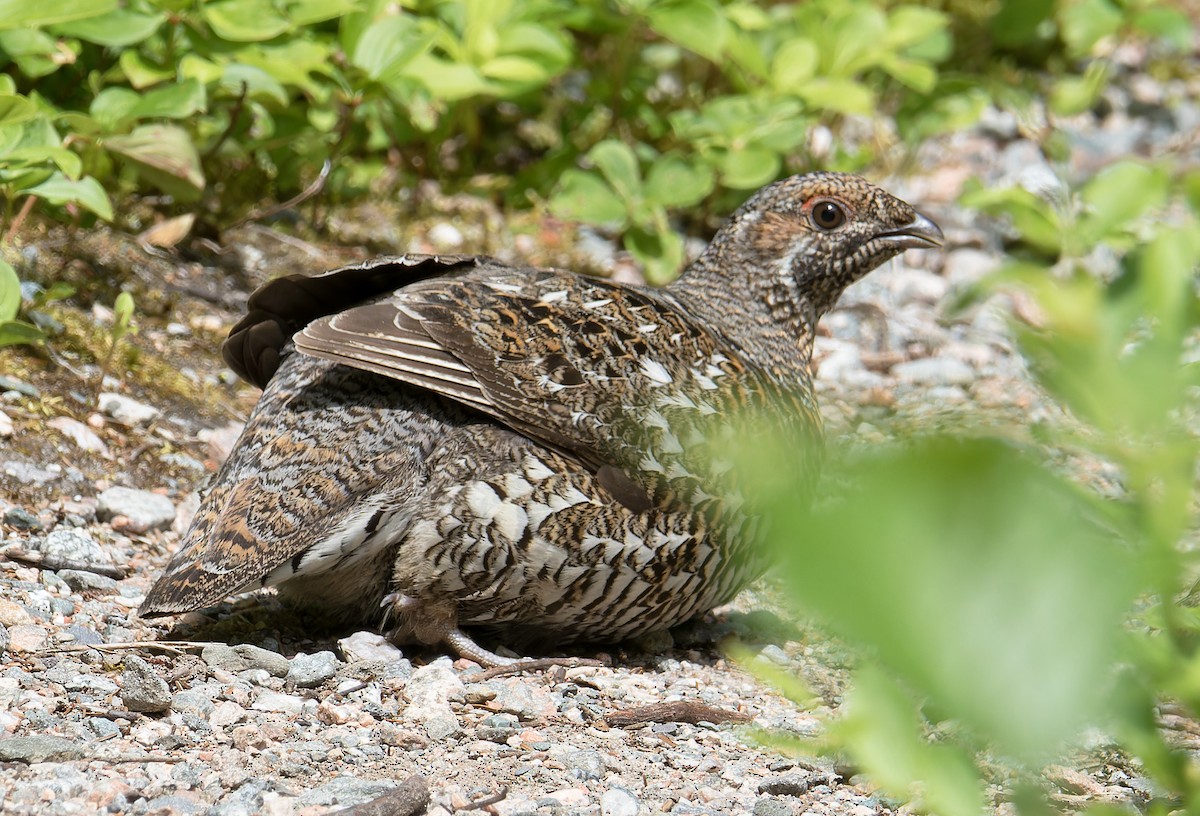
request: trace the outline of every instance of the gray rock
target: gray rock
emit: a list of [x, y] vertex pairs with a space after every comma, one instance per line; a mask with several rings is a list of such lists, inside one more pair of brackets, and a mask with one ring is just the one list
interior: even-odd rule
[[129, 529], [134, 532], [141, 533], [157, 529], [168, 529], [175, 518], [176, 510], [174, 503], [167, 497], [150, 491], [121, 487], [114, 487], [104, 491], [98, 498], [97, 511], [100, 520], [108, 521], [117, 516], [124, 516], [130, 520]]
[[170, 706], [173, 711], [195, 714], [205, 718], [213, 711], [215, 705], [210, 695], [199, 688], [181, 690], [173, 695]]
[[8, 650], [10, 643], [10, 637], [6, 626], [0, 624], [0, 654]]
[[903, 382], [926, 385], [961, 385], [971, 383], [975, 378], [975, 372], [971, 367], [959, 360], [949, 357], [929, 357], [901, 363], [892, 368], [892, 374]]
[[599, 752], [594, 750], [574, 750], [563, 755], [562, 760], [568, 772], [577, 779], [584, 781], [598, 780], [604, 775], [603, 758]]
[[84, 746], [75, 741], [55, 736], [37, 735], [31, 736], [11, 737], [0, 741], [0, 761], [11, 761], [31, 763], [48, 762], [64, 762], [83, 758], [87, 753]]
[[171, 690], [165, 680], [159, 676], [152, 666], [144, 660], [134, 655], [130, 655], [125, 658], [126, 669], [121, 676], [122, 685], [121, 700], [129, 711], [151, 713], [164, 711], [169, 708], [172, 700]]
[[796, 810], [792, 805], [779, 798], [771, 796], [766, 796], [757, 800], [754, 805], [752, 812], [753, 816], [795, 816]]
[[762, 649], [759, 654], [760, 657], [770, 662], [778, 665], [785, 666], [789, 664], [790, 659], [786, 652], [780, 647], [774, 644], [769, 644]]
[[263, 812], [264, 798], [263, 794], [274, 787], [273, 781], [260, 779], [251, 779], [236, 790], [225, 797], [215, 806], [208, 811], [207, 816], [254, 816]]
[[171, 816], [190, 816], [208, 811], [208, 805], [199, 800], [182, 795], [175, 794], [171, 795], [161, 796], [144, 803], [144, 813], [156, 813], [171, 814]]
[[62, 561], [73, 561], [88, 564], [111, 564], [111, 558], [85, 530], [74, 528], [60, 528], [51, 532], [37, 545], [37, 549], [46, 556]]
[[287, 679], [293, 682], [298, 686], [307, 688], [318, 686], [333, 677], [340, 666], [340, 662], [331, 651], [321, 651], [310, 655], [303, 653], [299, 653], [289, 661], [290, 665], [286, 673]]
[[315, 806], [352, 805], [369, 801], [382, 795], [395, 787], [395, 782], [372, 781], [346, 776], [340, 776], [319, 787], [304, 793], [296, 800], [300, 807]]
[[87, 727], [101, 739], [107, 739], [119, 736], [121, 728], [112, 721], [103, 717], [91, 717], [86, 720]]
[[66, 628], [65, 632], [73, 637], [73, 643], [83, 645], [98, 645], [104, 642], [102, 637], [95, 630], [79, 624], [72, 624]]
[[68, 587], [75, 591], [83, 591], [112, 592], [117, 590], [118, 583], [115, 579], [87, 571], [82, 570], [64, 569], [57, 572], [58, 577], [64, 581]]
[[604, 792], [600, 799], [601, 816], [636, 816], [640, 811], [640, 802], [633, 794], [621, 788], [613, 788]]
[[480, 739], [503, 743], [511, 736], [516, 733], [519, 727], [519, 720], [511, 714], [496, 714], [485, 718], [476, 729], [476, 736]]
[[19, 530], [38, 531], [44, 528], [40, 519], [37, 515], [22, 507], [12, 507], [5, 512], [3, 518], [4, 524]]
[[946, 253], [943, 270], [943, 274], [949, 284], [955, 287], [963, 287], [975, 284], [997, 270], [1000, 265], [1000, 257], [974, 248], [959, 248]]
[[3, 463], [4, 474], [23, 484], [44, 484], [61, 476], [63, 468], [56, 464], [45, 467], [26, 461], [12, 460]]
[[776, 796], [800, 796], [808, 792], [810, 785], [809, 779], [799, 774], [787, 774], [764, 780], [759, 783], [757, 791], [761, 794], [770, 794]]
[[240, 644], [233, 647], [234, 652], [244, 660], [246, 669], [261, 669], [276, 677], [284, 677], [289, 673], [290, 661], [282, 655], [273, 651], [249, 644]]
[[410, 704], [405, 710], [405, 716], [420, 723], [425, 729], [428, 736], [434, 740], [444, 739], [459, 731], [458, 721], [449, 705], [451, 700], [463, 701], [465, 697], [465, 686], [451, 668], [449, 660], [444, 658], [415, 670], [406, 690], [410, 699]]
[[148, 423], [161, 414], [160, 410], [123, 395], [111, 392], [102, 392], [99, 396], [99, 407], [104, 414], [128, 426], [136, 426]]

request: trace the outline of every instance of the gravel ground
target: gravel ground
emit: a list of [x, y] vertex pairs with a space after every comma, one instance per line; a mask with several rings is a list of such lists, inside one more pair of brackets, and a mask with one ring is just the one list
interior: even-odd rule
[[[0, 799], [5, 813], [320, 814], [367, 802], [421, 773], [431, 794], [430, 814], [471, 807], [497, 814], [866, 814], [892, 812], [865, 782], [831, 761], [789, 758], [755, 741], [753, 727], [814, 736], [839, 704], [847, 655], [778, 604], [768, 583], [744, 593], [732, 607], [673, 633], [617, 648], [602, 656], [610, 666], [561, 669], [521, 676], [480, 677], [479, 666], [428, 652], [397, 649], [372, 632], [325, 632], [263, 593], [166, 625], [139, 621], [134, 612], [197, 505], [194, 490], [226, 452], [255, 394], [221, 368], [213, 351], [250, 288], [276, 273], [323, 269], [357, 256], [351, 250], [315, 247], [253, 226], [228, 237], [237, 258], [151, 254], [116, 235], [46, 236], [25, 248], [23, 270], [93, 282], [119, 273], [143, 284], [140, 366], [151, 378], [105, 378], [95, 402], [66, 354], [54, 364], [7, 349], [0, 364], [0, 527], [7, 560], [0, 559]], [[926, 145], [917, 157], [918, 173], [884, 183], [941, 222], [949, 239], [945, 253], [910, 253], [851, 289], [817, 341], [820, 398], [831, 436], [871, 443], [900, 429], [989, 424], [1016, 436], [1065, 417], [1032, 383], [1007, 326], [1027, 306], [1003, 294], [958, 315], [945, 305], [1002, 262], [1003, 225], [975, 221], [953, 203], [973, 175], [992, 185], [1018, 183], [1053, 197], [1059, 178], [1011, 116], [993, 110], [975, 130]], [[426, 208], [444, 215], [405, 233], [382, 205], [331, 216], [329, 227], [342, 242], [384, 251], [481, 250], [540, 263], [579, 263], [621, 277], [635, 273], [608, 239], [584, 232], [567, 252], [560, 224], [514, 235], [486, 204], [423, 192]], [[1158, 84], [1136, 73], [1108, 92], [1105, 116], [1085, 115], [1066, 123], [1071, 179], [1084, 178], [1112, 158], [1174, 150], [1200, 160], [1200, 78]], [[1144, 801], [1145, 782], [1115, 761], [1050, 777], [1080, 800]], [[799, 673], [818, 696], [801, 710], [725, 659], [720, 643], [736, 636], [766, 663]], [[1120, 480], [1100, 462], [1071, 462], [1080, 479], [1113, 496]], [[103, 304], [90, 305], [89, 321], [105, 321]]]

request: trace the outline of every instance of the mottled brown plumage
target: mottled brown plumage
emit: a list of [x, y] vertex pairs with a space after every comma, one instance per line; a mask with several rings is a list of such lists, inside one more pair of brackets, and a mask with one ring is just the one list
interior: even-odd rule
[[266, 390], [175, 557], [146, 599], [143, 615], [194, 610], [248, 588], [275, 584], [349, 619], [388, 619], [398, 640], [446, 644], [485, 663], [498, 661], [460, 632], [459, 625], [489, 627], [510, 643], [545, 648], [574, 639], [611, 641], [672, 626], [728, 600], [765, 568], [755, 546], [759, 517], [731, 462], [731, 446], [759, 438], [792, 440], [798, 453], [789, 463], [801, 483], [815, 479], [820, 428], [809, 369], [815, 323], [848, 285], [903, 249], [940, 243], [938, 228], [900, 201], [857, 177], [813, 173], [763, 188], [738, 211], [679, 280], [662, 290], [622, 285], [562, 271], [518, 269], [487, 258], [416, 256], [379, 260], [313, 278], [279, 278], [256, 293], [223, 349], [231, 368]]

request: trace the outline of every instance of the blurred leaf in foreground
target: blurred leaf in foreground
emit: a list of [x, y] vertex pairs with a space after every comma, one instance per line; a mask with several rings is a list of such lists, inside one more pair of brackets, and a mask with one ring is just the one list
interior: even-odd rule
[[[1125, 616], [1140, 585], [1132, 556], [1097, 526], [1098, 513], [1080, 491], [999, 441], [930, 439], [854, 457], [843, 463], [851, 474], [849, 494], [815, 510], [782, 509], [774, 537], [788, 588], [799, 605], [824, 619], [837, 631], [864, 646], [941, 719], [955, 720], [1003, 754], [1028, 762], [1048, 757], [1089, 724], [1101, 721]], [[905, 778], [885, 760], [902, 761], [899, 752], [859, 751], [865, 769], [879, 780]], [[873, 681], [858, 687], [859, 706], [870, 705], [882, 684]]]

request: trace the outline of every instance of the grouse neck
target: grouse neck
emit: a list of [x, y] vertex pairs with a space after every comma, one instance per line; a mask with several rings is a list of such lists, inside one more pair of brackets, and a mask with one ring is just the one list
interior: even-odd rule
[[772, 372], [781, 380], [807, 379], [812, 355], [816, 324], [823, 310], [798, 290], [792, 277], [745, 263], [728, 263], [717, 253], [706, 252], [666, 289], [701, 325], [722, 335], [742, 352], [747, 361]]

